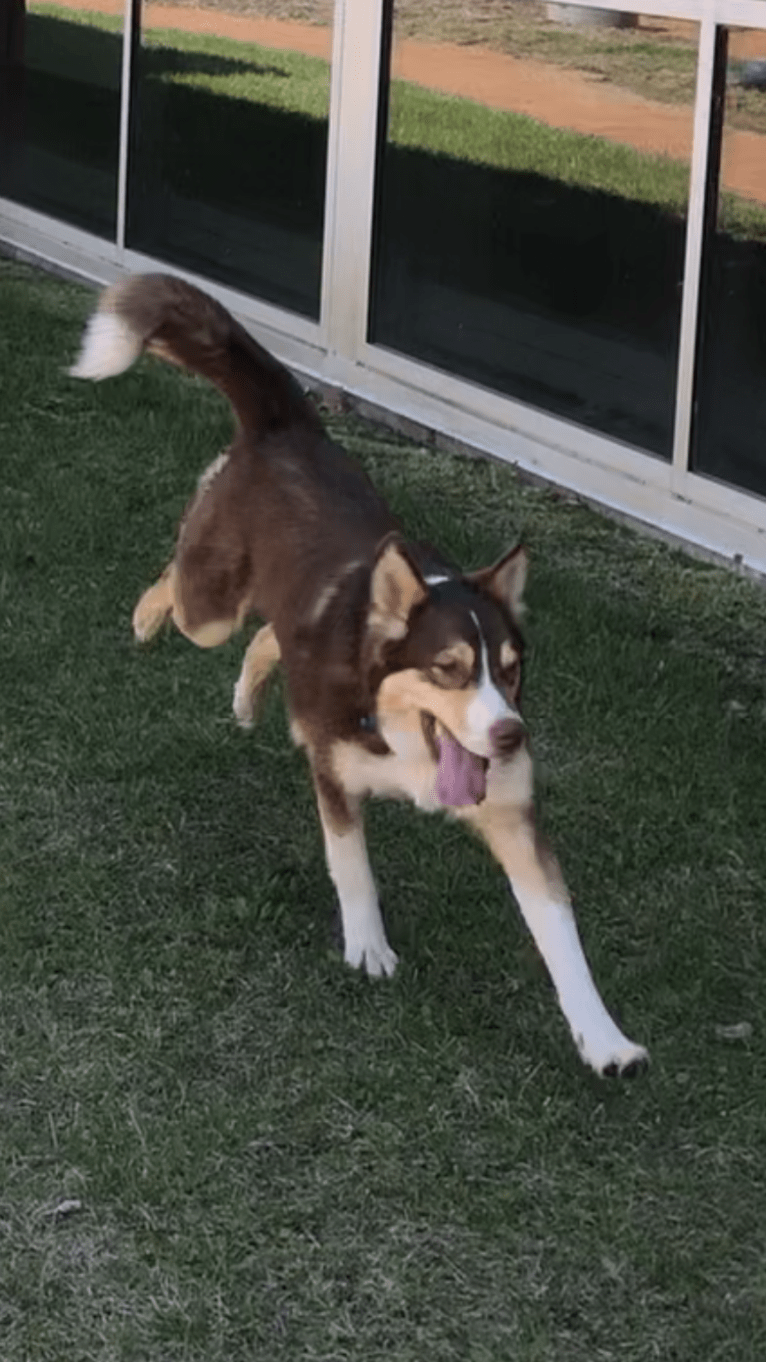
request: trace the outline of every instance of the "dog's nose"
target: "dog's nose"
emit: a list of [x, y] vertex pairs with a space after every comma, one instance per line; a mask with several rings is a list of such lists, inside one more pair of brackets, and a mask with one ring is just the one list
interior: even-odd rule
[[519, 715], [501, 720], [492, 725], [489, 731], [490, 738], [494, 755], [500, 758], [508, 758], [513, 756], [523, 742], [525, 726]]

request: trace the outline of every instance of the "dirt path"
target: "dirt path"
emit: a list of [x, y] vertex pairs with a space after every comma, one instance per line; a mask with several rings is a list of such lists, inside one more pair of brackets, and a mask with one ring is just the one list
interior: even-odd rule
[[[393, 64], [395, 76], [440, 91], [470, 98], [490, 107], [529, 115], [551, 126], [591, 135], [689, 163], [691, 159], [693, 111], [690, 107], [670, 105], [646, 99], [575, 70], [483, 49], [449, 44], [433, 45], [410, 41], [398, 45]], [[751, 131], [729, 129], [724, 140], [722, 176], [723, 187], [766, 204], [766, 137]]]
[[[530, 115], [550, 126], [600, 137], [688, 163], [691, 157], [693, 112], [689, 107], [669, 105], [643, 98], [575, 70], [530, 59], [522, 59], [481, 47], [405, 40], [395, 46], [393, 75], [436, 91], [464, 97], [493, 108]], [[143, 26], [150, 28], [173, 28], [331, 58], [331, 29], [282, 20], [232, 14], [219, 10], [151, 3], [144, 7]], [[766, 205], [766, 135], [732, 128], [724, 138], [722, 180], [724, 188]], [[732, 33], [732, 54], [738, 59], [766, 56], [766, 33]], [[57, 0], [77, 10], [123, 13], [122, 0]]]

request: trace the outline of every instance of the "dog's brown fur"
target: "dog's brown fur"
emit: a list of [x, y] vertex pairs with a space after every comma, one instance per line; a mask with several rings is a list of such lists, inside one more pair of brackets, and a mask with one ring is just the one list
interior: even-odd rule
[[603, 1006], [586, 964], [558, 865], [534, 827], [531, 756], [519, 710], [523, 643], [519, 627], [526, 570], [526, 554], [516, 548], [492, 567], [466, 577], [432, 547], [410, 542], [361, 468], [327, 437], [315, 409], [290, 374], [217, 303], [185, 282], [166, 276], [141, 276], [107, 289], [86, 333], [75, 375], [100, 378], [127, 368], [143, 349], [204, 375], [227, 395], [239, 422], [232, 444], [204, 473], [183, 517], [173, 561], [141, 598], [132, 617], [136, 638], [147, 641], [168, 619], [201, 648], [221, 644], [254, 615], [265, 621], [248, 647], [234, 697], [235, 714], [243, 725], [251, 724], [266, 679], [278, 662], [283, 666], [294, 739], [305, 747], [313, 773], [329, 868], [341, 903], [347, 960], [375, 974], [392, 973], [397, 960], [386, 939], [362, 832], [361, 804], [366, 794], [400, 794], [429, 809], [446, 807], [481, 834], [507, 872], [519, 903], [552, 974], [565, 1015], [584, 1059], [601, 1073], [633, 1070], [646, 1053], [620, 1033]]

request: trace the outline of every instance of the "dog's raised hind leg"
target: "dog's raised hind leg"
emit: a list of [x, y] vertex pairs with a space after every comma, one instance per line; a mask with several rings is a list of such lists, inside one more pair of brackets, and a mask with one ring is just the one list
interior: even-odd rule
[[173, 598], [171, 578], [172, 563], [165, 570], [160, 578], [143, 593], [134, 610], [132, 618], [133, 633], [138, 643], [148, 642], [159, 630], [170, 616], [173, 609]]
[[268, 624], [259, 629], [246, 650], [241, 670], [234, 689], [233, 702], [233, 711], [238, 723], [244, 728], [249, 728], [253, 725], [257, 709], [266, 683], [274, 668], [280, 660], [281, 651], [272, 625]]
[[478, 806], [468, 820], [483, 836], [507, 873], [518, 904], [547, 967], [557, 992], [560, 1005], [583, 1061], [602, 1076], [630, 1075], [648, 1061], [647, 1051], [626, 1037], [611, 1018], [596, 987], [582, 947], [574, 915], [556, 858], [535, 827], [531, 810], [508, 808], [492, 804]]

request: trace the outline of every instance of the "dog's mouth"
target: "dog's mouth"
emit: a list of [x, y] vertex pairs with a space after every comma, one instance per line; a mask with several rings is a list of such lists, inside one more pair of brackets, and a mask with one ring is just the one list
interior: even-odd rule
[[435, 737], [438, 754], [436, 793], [441, 804], [453, 807], [461, 807], [480, 804], [486, 796], [486, 775], [489, 763], [487, 759], [470, 752], [440, 724]]

